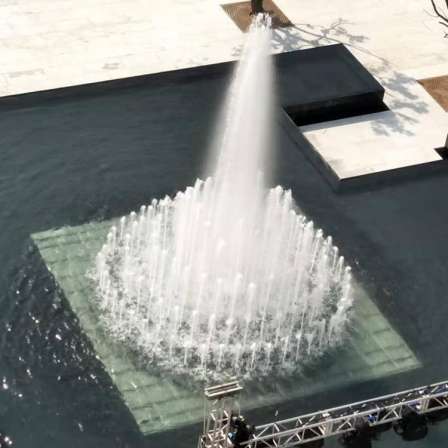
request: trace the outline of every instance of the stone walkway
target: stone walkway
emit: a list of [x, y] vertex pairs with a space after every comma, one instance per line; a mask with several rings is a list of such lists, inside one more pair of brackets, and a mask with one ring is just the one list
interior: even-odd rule
[[[219, 5], [226, 0], [129, 0], [125, 2], [114, 0], [57, 0], [0, 0], [0, 52], [2, 64], [0, 71], [0, 96], [175, 69], [233, 59], [238, 56], [244, 36]], [[448, 39], [443, 39], [443, 31], [435, 18], [430, 16], [430, 2], [419, 0], [398, 1], [380, 0], [347, 0], [343, 2], [284, 0], [276, 0], [277, 4], [294, 24], [294, 28], [276, 31], [275, 51], [283, 51], [338, 42], [345, 43], [357, 55], [370, 60], [370, 65], [383, 65], [387, 62], [410, 77], [424, 78], [448, 74]]]

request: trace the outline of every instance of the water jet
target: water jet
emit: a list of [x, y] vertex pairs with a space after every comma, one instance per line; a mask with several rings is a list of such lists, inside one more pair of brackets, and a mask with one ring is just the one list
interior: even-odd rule
[[268, 167], [273, 98], [272, 64], [270, 56], [270, 16], [258, 15], [254, 20], [241, 61], [236, 71], [224, 114], [224, 133], [218, 147], [218, 162], [212, 177], [197, 182], [172, 198], [166, 197], [122, 218], [119, 225], [111, 228], [105, 244], [97, 257], [94, 277], [97, 282], [98, 303], [106, 326], [113, 336], [128, 343], [151, 363], [172, 372], [206, 379], [238, 374], [246, 377], [267, 375], [273, 372], [292, 373], [299, 365], [338, 343], [344, 332], [352, 302], [350, 269], [329, 237], [297, 211], [291, 193], [279, 186], [269, 190], [264, 184], [263, 173]]

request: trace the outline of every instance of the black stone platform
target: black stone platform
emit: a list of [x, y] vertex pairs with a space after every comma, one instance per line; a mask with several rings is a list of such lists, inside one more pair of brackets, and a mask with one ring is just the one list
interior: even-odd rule
[[280, 54], [276, 56], [276, 62], [280, 92], [280, 101], [282, 106], [297, 125], [300, 126], [386, 110], [388, 109], [383, 102], [384, 89], [379, 83], [362, 65], [345, 46], [339, 44]]
[[[350, 52], [343, 44], [337, 44], [328, 46], [296, 51], [275, 55], [276, 79], [280, 104], [298, 125], [302, 125], [365, 113], [384, 109], [383, 99], [384, 89]], [[198, 82], [205, 79], [230, 76], [236, 62], [226, 62], [121, 79], [5, 97], [0, 98], [0, 110], [37, 105], [60, 98], [74, 98], [99, 94], [114, 90], [132, 87], [159, 88], [177, 84], [181, 89], [183, 84]]]

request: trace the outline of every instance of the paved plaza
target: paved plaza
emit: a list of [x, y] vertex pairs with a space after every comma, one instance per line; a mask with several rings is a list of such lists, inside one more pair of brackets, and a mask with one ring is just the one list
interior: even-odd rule
[[[245, 36], [226, 14], [220, 5], [227, 2], [223, 0], [129, 0], [125, 2], [114, 0], [62, 0], [55, 2], [48, 0], [0, 0], [0, 52], [2, 59], [0, 78], [0, 95], [7, 95], [151, 73], [235, 59], [238, 55]], [[430, 1], [346, 0], [340, 2], [292, 0], [275, 0], [277, 4], [293, 23], [295, 27], [276, 31], [274, 46], [277, 52], [342, 42], [370, 69], [374, 69], [376, 76], [386, 76], [393, 69], [409, 77], [417, 79], [448, 74], [448, 40], [443, 38], [443, 32], [436, 18], [431, 17]]]

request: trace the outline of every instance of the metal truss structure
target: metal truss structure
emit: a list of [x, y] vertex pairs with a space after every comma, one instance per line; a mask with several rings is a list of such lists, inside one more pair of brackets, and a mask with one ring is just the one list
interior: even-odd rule
[[204, 392], [205, 398], [204, 409], [205, 413], [203, 433], [200, 437], [198, 443], [198, 448], [227, 448], [231, 445], [228, 438], [230, 430], [230, 424], [232, 415], [240, 415], [240, 410], [238, 400], [239, 393], [243, 389], [236, 379], [224, 384], [206, 388]]
[[[284, 448], [303, 445], [307, 443], [358, 430], [361, 426], [373, 429], [406, 419], [410, 414], [419, 415], [425, 415], [444, 410], [448, 413], [448, 381], [445, 381], [359, 402], [279, 421], [257, 426], [251, 438], [238, 446], [249, 448]], [[200, 438], [198, 448], [227, 448], [233, 446], [228, 438], [231, 416], [238, 412], [229, 401], [243, 389], [236, 380], [225, 385], [212, 387], [205, 390], [206, 398], [208, 402], [209, 410], [205, 417], [203, 434]]]
[[373, 428], [399, 421], [411, 413], [422, 415], [441, 410], [448, 410], [448, 381], [446, 381], [384, 396], [343, 406], [271, 423], [256, 427], [253, 437], [243, 445], [252, 448], [270, 447], [283, 448], [301, 445], [314, 441], [357, 430], [362, 424]]

